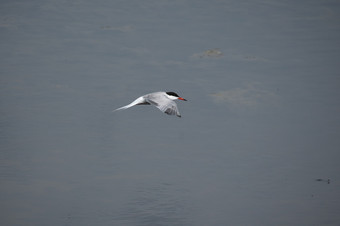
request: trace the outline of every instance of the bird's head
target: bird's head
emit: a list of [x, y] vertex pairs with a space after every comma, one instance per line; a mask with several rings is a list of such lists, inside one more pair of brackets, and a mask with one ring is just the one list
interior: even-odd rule
[[172, 100], [176, 100], [177, 99], [185, 101], [187, 101], [187, 100], [179, 96], [177, 93], [173, 92], [166, 92], [166, 93], [169, 99], [170, 98]]

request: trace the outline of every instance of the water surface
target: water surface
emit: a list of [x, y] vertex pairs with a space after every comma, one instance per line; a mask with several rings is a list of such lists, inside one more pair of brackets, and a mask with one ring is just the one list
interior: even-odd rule
[[[173, 1], [43, 1], [5, 1], [0, 4], [0, 58], [0, 118], [0, 218], [1, 225], [283, 225], [339, 225], [340, 192], [339, 187], [340, 81], [339, 75], [340, 5], [335, 1]], [[177, 103], [183, 118], [171, 117], [150, 106], [141, 106], [114, 113], [110, 111], [132, 101], [140, 95], [160, 90], [176, 92], [189, 101]]]

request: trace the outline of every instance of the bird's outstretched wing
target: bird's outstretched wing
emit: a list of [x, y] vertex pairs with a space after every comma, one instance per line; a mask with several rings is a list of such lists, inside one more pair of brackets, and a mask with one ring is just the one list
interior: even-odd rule
[[173, 101], [169, 99], [162, 99], [162, 102], [160, 103], [158, 103], [154, 101], [151, 99], [146, 99], [146, 101], [153, 105], [163, 112], [169, 115], [175, 115], [179, 117], [181, 117], [181, 116], [178, 109], [177, 104]]

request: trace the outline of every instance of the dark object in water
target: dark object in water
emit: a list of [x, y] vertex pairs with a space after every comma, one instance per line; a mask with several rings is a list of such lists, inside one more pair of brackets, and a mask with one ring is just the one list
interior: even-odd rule
[[325, 180], [327, 179], [319, 179], [321, 178], [315, 180], [318, 181], [323, 182], [321, 181], [326, 182], [328, 183], [326, 184], [330, 184], [330, 179]]

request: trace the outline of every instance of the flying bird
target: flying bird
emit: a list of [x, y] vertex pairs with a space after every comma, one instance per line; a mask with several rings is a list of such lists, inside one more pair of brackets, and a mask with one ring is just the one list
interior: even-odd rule
[[187, 100], [179, 96], [177, 93], [173, 92], [155, 92], [153, 93], [147, 94], [140, 97], [131, 103], [115, 110], [113, 111], [123, 110], [132, 107], [136, 105], [152, 105], [156, 107], [163, 112], [169, 115], [175, 115], [179, 117], [181, 117], [181, 116], [177, 107], [177, 104], [173, 101], [178, 99], [180, 100], [187, 101]]

